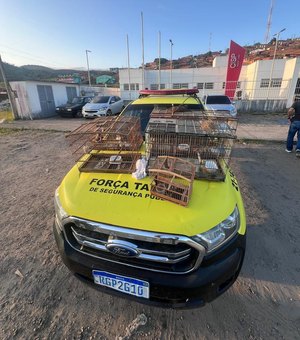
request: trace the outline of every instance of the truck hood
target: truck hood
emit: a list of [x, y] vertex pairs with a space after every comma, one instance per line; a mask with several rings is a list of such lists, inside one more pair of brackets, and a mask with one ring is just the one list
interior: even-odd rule
[[193, 184], [193, 192], [187, 207], [156, 198], [149, 193], [151, 180], [148, 176], [141, 180], [136, 180], [129, 174], [90, 173], [80, 172], [76, 164], [61, 182], [58, 192], [61, 205], [68, 215], [102, 223], [131, 228], [156, 232], [176, 234], [191, 236], [207, 231], [228, 217], [232, 212], [237, 204], [242, 206], [240, 194], [234, 187], [228, 173], [224, 182], [216, 182], [195, 180]]

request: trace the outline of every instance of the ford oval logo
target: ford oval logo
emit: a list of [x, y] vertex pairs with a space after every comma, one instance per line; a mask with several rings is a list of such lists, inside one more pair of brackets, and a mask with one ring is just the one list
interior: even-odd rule
[[107, 250], [108, 250], [115, 255], [123, 257], [137, 257], [139, 254], [139, 252], [136, 245], [130, 243], [122, 240], [110, 240], [106, 245]]

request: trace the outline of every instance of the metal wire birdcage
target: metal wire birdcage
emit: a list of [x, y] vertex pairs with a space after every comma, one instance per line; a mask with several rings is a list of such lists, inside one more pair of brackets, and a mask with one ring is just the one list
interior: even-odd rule
[[236, 138], [236, 120], [226, 115], [219, 114], [212, 116], [202, 116], [195, 119], [189, 119], [151, 118], [148, 124], [145, 135], [146, 147], [146, 155], [151, 165], [157, 156], [170, 156], [183, 158], [193, 163], [196, 167], [196, 171], [195, 178], [205, 178], [215, 180], [224, 180], [225, 176], [226, 165], [229, 160], [234, 139]]
[[143, 141], [140, 125], [140, 121], [139, 117], [126, 116], [117, 118], [109, 127], [97, 133], [92, 140], [93, 144], [93, 148], [96, 150], [106, 150], [135, 151], [139, 149]]
[[143, 141], [140, 125], [140, 121], [139, 117], [133, 117], [122, 116], [118, 117], [105, 117], [96, 119], [92, 122], [83, 125], [73, 131], [66, 136], [73, 151], [73, 154], [76, 154], [80, 156], [86, 153], [89, 153], [93, 150], [104, 150], [127, 151], [138, 151]]
[[188, 204], [192, 191], [192, 186], [195, 174], [195, 168], [194, 164], [176, 157], [160, 156], [155, 161], [149, 169], [149, 173], [152, 178], [151, 188], [150, 190], [151, 194], [169, 201], [185, 206]]
[[137, 160], [141, 158], [141, 154], [136, 152], [134, 153], [120, 153], [120, 152], [116, 154], [112, 153], [105, 153], [99, 152], [101, 153], [92, 153], [81, 157], [76, 161], [79, 165], [79, 170], [82, 172], [100, 172], [111, 173], [109, 172], [118, 173], [132, 173], [135, 169], [136, 164]]
[[[92, 122], [83, 125], [73, 131], [66, 136], [72, 149], [72, 153], [77, 155], [76, 163], [77, 161], [80, 171], [107, 172], [122, 172], [129, 173], [133, 171], [136, 162], [140, 157], [138, 151], [143, 141], [140, 125], [140, 121], [139, 117], [134, 117], [120, 116], [118, 117], [103, 117], [96, 119]], [[108, 153], [103, 153], [104, 149]]]

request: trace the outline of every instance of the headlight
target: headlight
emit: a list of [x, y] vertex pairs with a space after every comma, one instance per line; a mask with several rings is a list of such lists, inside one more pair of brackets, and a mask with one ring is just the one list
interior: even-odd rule
[[197, 242], [203, 245], [206, 249], [208, 253], [214, 250], [233, 237], [237, 232], [239, 228], [240, 222], [239, 216], [239, 212], [236, 206], [233, 212], [227, 219], [223, 221], [213, 228], [208, 231], [194, 236], [192, 239]]
[[68, 108], [67, 111], [72, 111], [72, 109], [70, 108]]
[[59, 225], [62, 230], [62, 228], [61, 221], [69, 216], [62, 207], [59, 199], [58, 188], [57, 188], [55, 192], [54, 201], [55, 211], [57, 219], [57, 222], [59, 222]]
[[233, 116], [236, 116], [237, 114], [237, 110], [235, 107], [230, 110], [230, 114]]

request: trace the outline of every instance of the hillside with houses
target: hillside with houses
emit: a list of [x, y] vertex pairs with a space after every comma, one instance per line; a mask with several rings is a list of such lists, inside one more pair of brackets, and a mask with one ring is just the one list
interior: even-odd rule
[[[39, 80], [60, 82], [88, 84], [87, 74], [86, 70], [66, 69], [54, 69], [47, 67], [36, 65], [26, 65], [18, 67], [4, 62], [4, 68], [8, 81]], [[225, 51], [210, 51], [206, 53], [197, 55], [191, 55], [172, 60], [172, 69], [194, 68], [211, 67], [213, 60], [216, 56], [228, 54], [228, 49]], [[243, 46], [246, 50], [244, 64], [250, 64], [256, 60], [273, 59], [276, 40], [274, 38], [267, 44], [256, 43], [250, 46]], [[279, 40], [276, 53], [276, 59], [287, 58], [291, 58], [300, 56], [300, 38], [293, 38], [295, 39]], [[108, 70], [90, 70], [92, 83], [100, 85], [117, 86], [119, 82], [118, 68], [112, 68]], [[145, 69], [154, 70], [159, 68], [159, 59], [157, 58], [152, 62], [145, 63]], [[171, 61], [166, 58], [160, 58], [160, 67], [162, 70], [171, 68]], [[0, 75], [0, 83], [2, 80], [1, 73]]]

